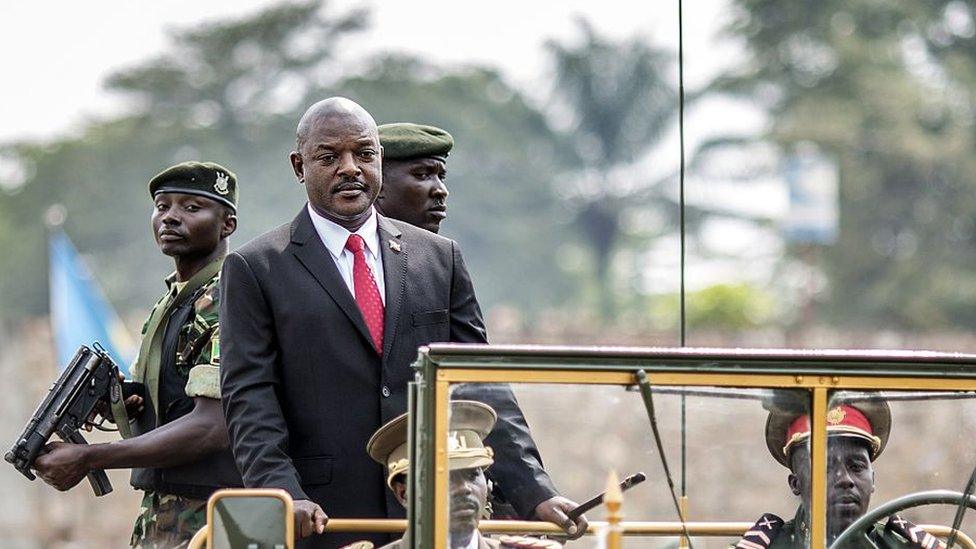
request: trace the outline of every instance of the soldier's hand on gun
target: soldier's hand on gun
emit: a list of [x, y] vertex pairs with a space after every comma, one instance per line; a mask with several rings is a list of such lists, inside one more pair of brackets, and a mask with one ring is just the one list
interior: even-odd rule
[[86, 452], [87, 446], [83, 445], [60, 442], [51, 442], [46, 445], [42, 453], [35, 461], [33, 467], [38, 476], [48, 484], [61, 491], [66, 491], [78, 484], [90, 472]]
[[295, 531], [303, 538], [309, 537], [314, 533], [320, 534], [324, 533], [326, 523], [328, 522], [329, 518], [321, 507], [311, 500], [294, 500], [294, 505]]
[[138, 395], [131, 395], [125, 399], [124, 403], [127, 415], [131, 418], [138, 416], [144, 409], [144, 400], [142, 396]]
[[578, 506], [578, 504], [562, 496], [555, 496], [539, 504], [535, 509], [535, 515], [538, 519], [554, 523], [563, 529], [570, 540], [578, 539], [583, 535], [588, 527], [588, 522], [585, 516], [580, 516], [575, 522], [568, 517], [567, 513]]
[[[96, 419], [99, 416], [113, 423], [117, 423], [112, 413], [109, 403], [104, 401], [100, 400], [86, 422], [86, 430], [91, 431], [90, 425], [97, 425], [101, 423]], [[138, 395], [129, 395], [124, 402], [127, 416], [131, 419], [136, 417], [144, 411], [144, 398]]]
[[[144, 401], [143, 397], [137, 394], [133, 394], [125, 398], [124, 403], [126, 414], [129, 418], [137, 417], [144, 409]], [[125, 380], [125, 376], [121, 372], [117, 374], [119, 382], [124, 384]]]
[[[113, 423], [116, 423], [114, 416], [113, 416], [110, 403], [106, 400], [99, 400], [93, 412], [86, 421], [85, 430], [91, 431], [91, 425], [100, 425], [102, 422], [96, 421], [99, 416]], [[125, 398], [124, 404], [127, 416], [131, 419], [137, 417], [144, 409], [144, 400], [141, 395], [133, 394]], [[117, 374], [119, 383], [124, 383], [125, 377], [121, 372]]]

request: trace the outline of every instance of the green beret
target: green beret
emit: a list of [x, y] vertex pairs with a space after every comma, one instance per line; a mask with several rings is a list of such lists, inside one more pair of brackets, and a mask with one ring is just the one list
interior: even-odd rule
[[238, 197], [237, 179], [234, 173], [216, 163], [191, 161], [181, 163], [166, 169], [151, 179], [149, 183], [149, 192], [152, 198], [161, 193], [178, 193], [198, 195], [212, 199], [228, 206], [235, 210]]
[[383, 148], [383, 158], [391, 160], [404, 160], [425, 157], [438, 157], [445, 160], [453, 146], [454, 141], [452, 136], [444, 130], [431, 126], [408, 123], [394, 123], [382, 125], [378, 127], [380, 142]]

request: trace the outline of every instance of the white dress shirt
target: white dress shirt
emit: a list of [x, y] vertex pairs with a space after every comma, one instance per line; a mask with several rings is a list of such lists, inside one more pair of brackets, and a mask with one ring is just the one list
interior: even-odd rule
[[469, 542], [464, 549], [478, 549], [480, 545], [480, 532], [476, 529], [473, 534]]
[[[307, 208], [315, 229], [321, 240], [329, 252], [342, 278], [354, 298], [355, 290], [353, 274], [354, 262], [354, 254], [345, 248], [347, 240], [352, 233], [343, 227], [321, 216], [308, 203]], [[361, 236], [365, 243], [365, 253], [367, 265], [372, 272], [382, 300], [385, 307], [385, 287], [376, 210], [371, 207], [370, 215], [366, 221], [355, 233]]]

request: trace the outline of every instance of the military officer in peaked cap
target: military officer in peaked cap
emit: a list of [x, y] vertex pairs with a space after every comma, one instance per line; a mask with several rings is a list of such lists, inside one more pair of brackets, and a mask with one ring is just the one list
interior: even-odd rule
[[[448, 455], [450, 475], [450, 548], [455, 549], [537, 548], [558, 548], [562, 545], [555, 541], [516, 536], [501, 536], [498, 540], [483, 537], [478, 530], [478, 524], [485, 512], [488, 492], [484, 470], [494, 462], [492, 448], [484, 446], [484, 439], [490, 432], [496, 420], [496, 414], [490, 406], [476, 401], [458, 400], [451, 402]], [[371, 458], [385, 467], [387, 484], [401, 504], [405, 505], [409, 466], [407, 440], [408, 415], [404, 414], [390, 421], [375, 432], [368, 442], [366, 449]], [[360, 542], [349, 546], [345, 549], [370, 549], [374, 546], [368, 542]], [[403, 544], [399, 540], [382, 547], [382, 549], [399, 549]]]
[[[146, 386], [145, 400], [138, 396], [129, 397], [125, 406], [112, 408], [124, 440], [103, 444], [82, 445], [54, 442], [35, 464], [42, 479], [64, 491], [77, 484], [92, 469], [132, 468], [131, 484], [145, 493], [130, 543], [136, 547], [159, 548], [182, 547], [205, 522], [206, 500], [218, 488], [243, 486], [228, 446], [228, 436], [220, 404], [218, 315], [220, 268], [229, 246], [228, 239], [237, 227], [236, 211], [238, 192], [235, 174], [212, 162], [186, 162], [168, 168], [151, 179], [148, 188], [153, 204], [151, 226], [159, 251], [174, 259], [175, 271], [165, 279], [167, 290], [153, 308], [142, 330], [142, 341], [136, 362], [131, 369], [133, 378]], [[127, 409], [135, 413], [131, 424], [125, 416]]]
[[447, 158], [454, 145], [454, 140], [450, 133], [437, 127], [411, 123], [392, 123], [378, 126], [380, 142], [383, 149], [383, 162], [382, 171], [383, 185], [375, 203], [381, 214], [436, 233], [446, 216], [446, 203], [449, 193], [445, 183]]
[[[827, 465], [827, 536], [829, 544], [867, 511], [875, 480], [873, 464], [886, 447], [891, 427], [890, 409], [886, 401], [879, 398], [857, 401], [833, 407], [827, 413], [828, 452]], [[734, 547], [742, 549], [775, 549], [809, 547], [808, 506], [811, 494], [809, 442], [811, 430], [809, 414], [773, 409], [769, 415], [765, 429], [767, 446], [776, 461], [791, 470], [788, 481], [791, 490], [801, 501], [795, 517], [787, 521], [771, 513], [765, 513]], [[878, 549], [909, 548], [931, 549], [942, 546], [938, 540], [901, 517], [893, 515], [884, 523], [878, 523], [866, 534]]]

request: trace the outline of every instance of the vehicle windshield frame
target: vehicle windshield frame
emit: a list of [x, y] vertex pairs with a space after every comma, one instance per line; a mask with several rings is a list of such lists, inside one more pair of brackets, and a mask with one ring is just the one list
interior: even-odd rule
[[447, 547], [447, 456], [448, 408], [451, 386], [462, 383], [528, 383], [636, 386], [638, 371], [645, 371], [652, 386], [714, 387], [804, 390], [809, 392], [812, 418], [811, 451], [811, 547], [826, 546], [826, 477], [827, 409], [831, 393], [842, 390], [867, 391], [976, 391], [976, 355], [923, 351], [835, 350], [597, 347], [504, 345], [435, 344], [420, 348], [414, 367], [418, 374], [409, 391], [410, 488], [408, 498], [408, 547]]

